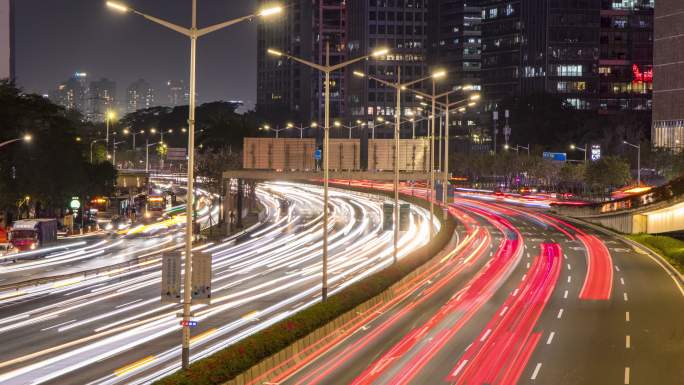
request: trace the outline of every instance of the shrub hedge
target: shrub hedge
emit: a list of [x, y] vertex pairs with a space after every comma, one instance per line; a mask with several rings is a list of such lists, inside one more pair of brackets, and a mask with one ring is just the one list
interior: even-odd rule
[[651, 248], [662, 256], [676, 269], [681, 273], [684, 273], [684, 241], [666, 236], [644, 234], [628, 235], [630, 239], [643, 244]]
[[[228, 381], [265, 359], [285, 348], [348, 311], [377, 295], [429, 260], [447, 245], [453, 234], [456, 224], [451, 218], [441, 226], [434, 241], [414, 251], [397, 263], [352, 285], [331, 297], [324, 303], [318, 303], [230, 346], [211, 356], [192, 363], [187, 371], [179, 371], [155, 382], [154, 385], [217, 385]], [[402, 197], [402, 199], [421, 206], [427, 206], [427, 202], [414, 197]], [[435, 205], [435, 213], [441, 218], [441, 209]]]

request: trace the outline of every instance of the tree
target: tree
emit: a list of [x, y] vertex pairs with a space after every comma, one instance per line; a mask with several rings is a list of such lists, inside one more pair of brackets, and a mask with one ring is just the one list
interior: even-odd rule
[[588, 185], [595, 189], [599, 189], [603, 191], [618, 188], [628, 184], [631, 180], [630, 169], [630, 164], [621, 158], [612, 156], [605, 156], [598, 160], [590, 163], [586, 166], [585, 178]]
[[0, 140], [6, 140], [19, 137], [26, 133], [32, 133], [33, 139], [30, 144], [16, 143], [2, 148], [0, 152], [0, 204], [5, 212], [14, 211], [17, 199], [29, 195], [38, 215], [54, 216], [63, 211], [72, 196], [83, 196], [91, 191], [110, 192], [115, 180], [116, 173], [111, 164], [105, 163], [95, 166], [89, 164], [89, 144], [76, 140], [76, 129], [83, 125], [74, 119], [75, 115], [68, 112], [39, 95], [23, 93], [12, 84], [5, 81], [0, 83], [0, 103], [3, 107], [0, 111]]

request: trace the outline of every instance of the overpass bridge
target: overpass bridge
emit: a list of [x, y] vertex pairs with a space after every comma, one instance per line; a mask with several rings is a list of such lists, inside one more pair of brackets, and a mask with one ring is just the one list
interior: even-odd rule
[[559, 214], [580, 219], [628, 234], [647, 233], [651, 234], [684, 231], [684, 177], [680, 177], [667, 184], [637, 195], [600, 203], [583, 205], [572, 205], [553, 204], [551, 210]]

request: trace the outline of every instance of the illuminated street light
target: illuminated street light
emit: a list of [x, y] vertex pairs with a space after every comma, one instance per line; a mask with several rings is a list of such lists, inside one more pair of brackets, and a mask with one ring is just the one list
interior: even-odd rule
[[202, 28], [197, 28], [197, 0], [192, 0], [191, 27], [186, 28], [159, 18], [145, 14], [118, 2], [107, 1], [107, 7], [125, 13], [133, 13], [188, 37], [190, 41], [189, 96], [188, 139], [187, 195], [185, 204], [186, 208], [185, 251], [186, 258], [184, 279], [182, 325], [182, 368], [187, 370], [190, 360], [190, 327], [192, 299], [191, 295], [192, 287], [191, 282], [192, 262], [194, 182], [194, 157], [196, 93], [196, 53], [197, 39], [208, 34], [244, 21], [249, 21], [257, 17], [264, 17], [273, 15], [282, 12], [282, 7], [274, 5], [263, 9], [255, 13]]
[[328, 287], [328, 226], [327, 226], [329, 214], [328, 200], [329, 196], [328, 192], [329, 180], [329, 140], [330, 118], [330, 74], [350, 65], [369, 58], [385, 55], [390, 51], [385, 48], [377, 49], [370, 54], [339, 63], [335, 64], [330, 64], [330, 49], [329, 42], [326, 42], [325, 55], [325, 65], [319, 64], [286, 54], [281, 51], [271, 48], [267, 48], [267, 53], [279, 57], [284, 57], [314, 69], [324, 74], [324, 127], [323, 150], [324, 157], [323, 162], [323, 183], [324, 187], [323, 212], [323, 224], [322, 277], [322, 285], [321, 296], [323, 301], [327, 301]]
[[24, 141], [24, 142], [28, 143], [32, 141], [32, 137], [30, 134], [26, 134], [22, 136], [22, 137], [5, 141], [5, 142], [0, 143], [0, 148], [12, 143], [20, 141]]

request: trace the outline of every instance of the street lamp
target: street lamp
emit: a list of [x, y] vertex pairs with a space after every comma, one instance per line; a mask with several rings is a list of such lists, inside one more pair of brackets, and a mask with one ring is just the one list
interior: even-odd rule
[[107, 6], [116, 11], [127, 13], [132, 13], [184, 35], [190, 39], [189, 97], [188, 138], [187, 196], [186, 201], [186, 209], [185, 272], [183, 298], [182, 368], [187, 369], [189, 365], [190, 330], [189, 326], [191, 305], [192, 242], [193, 235], [192, 231], [194, 190], [194, 140], [196, 96], [196, 53], [197, 39], [205, 35], [244, 21], [249, 21], [257, 17], [265, 17], [282, 12], [282, 7], [277, 6], [260, 10], [257, 13], [234, 19], [202, 28], [197, 28], [197, 13], [196, 0], [192, 0], [191, 24], [190, 28], [183, 27], [167, 21], [145, 14], [118, 2], [106, 1]]
[[637, 159], [637, 186], [641, 186], [641, 179], [640, 174], [641, 176], [640, 159], [640, 154], [641, 148], [640, 144], [638, 145], [633, 144], [627, 141], [623, 141], [623, 143], [637, 149], [637, 154], [638, 152]]
[[106, 112], [106, 138], [105, 138], [107, 147], [108, 149], [109, 139], [109, 134], [111, 121], [116, 118], [116, 113], [110, 110]]
[[571, 144], [570, 147], [571, 150], [578, 150], [583, 152], [584, 154], [584, 162], [586, 165], [587, 159], [587, 153], [588, 145], [585, 145], [585, 147], [579, 147], [574, 144]]
[[352, 137], [352, 130], [358, 128], [363, 127], [367, 124], [359, 120], [356, 121], [357, 125], [345, 125], [338, 121], [336, 121], [333, 123], [335, 127], [340, 127], [348, 129], [349, 133], [349, 139], [353, 138]]
[[268, 125], [264, 125], [263, 127], [259, 127], [259, 130], [268, 131], [274, 131], [276, 135], [275, 136], [276, 139], [280, 138], [279, 137], [279, 132], [286, 130], [286, 128], [273, 128]]
[[294, 123], [288, 122], [286, 125], [287, 128], [294, 128], [300, 131], [300, 139], [302, 139], [304, 130], [308, 129], [309, 128], [313, 128], [317, 127], [317, 124], [314, 122], [311, 123], [309, 127], [304, 127], [304, 126], [300, 124], [300, 126], [296, 126]]
[[90, 144], [90, 162], [92, 165], [93, 161], [93, 146], [95, 143], [105, 141], [104, 139], [100, 139], [96, 140], [92, 140]]
[[[445, 72], [441, 71], [426, 77], [406, 82], [401, 84], [401, 66], [397, 66], [397, 77], [396, 82], [391, 82], [374, 77], [358, 71], [353, 72], [354, 75], [362, 78], [366, 77], [379, 83], [395, 89], [396, 93], [395, 127], [394, 134], [395, 139], [394, 164], [394, 209], [395, 213], [394, 234], [393, 260], [396, 264], [398, 251], [399, 225], [399, 157], [401, 114], [401, 91], [406, 89], [411, 86], [422, 82], [429, 79], [436, 79], [445, 76]], [[432, 228], [432, 219], [431, 217], [430, 228]]]
[[160, 145], [164, 145], [164, 143], [160, 141], [160, 142], [153, 143], [149, 143], [149, 141], [147, 138], [145, 148], [146, 146], [146, 156], [145, 165], [146, 163], [145, 170], [147, 172], [149, 172], [149, 148], [153, 146]]
[[506, 144], [504, 146], [505, 151], [510, 149], [515, 150], [518, 155], [521, 148], [527, 150], [528, 157], [530, 154], [530, 148], [529, 143], [527, 147], [520, 145], [515, 145], [515, 147], [511, 147], [510, 145]]
[[139, 132], [131, 131], [127, 128], [123, 130], [123, 134], [127, 135], [130, 134], [132, 135], [133, 141], [133, 150], [135, 151], [137, 147], [136, 146], [136, 136], [145, 133], [145, 130], [140, 130]]
[[0, 148], [12, 143], [20, 141], [23, 141], [28, 143], [32, 141], [32, 135], [30, 134], [26, 134], [22, 136], [23, 137], [13, 139], [0, 143]]
[[325, 77], [324, 100], [324, 114], [325, 118], [324, 125], [324, 135], [323, 152], [324, 156], [323, 167], [324, 200], [323, 205], [323, 246], [322, 277], [322, 301], [327, 301], [328, 283], [328, 218], [329, 214], [328, 201], [329, 169], [329, 139], [330, 117], [330, 76], [331, 72], [337, 71], [347, 66], [369, 58], [385, 55], [389, 52], [387, 49], [379, 49], [368, 55], [363, 56], [333, 65], [330, 64], [330, 53], [329, 42], [326, 42], [326, 50], [325, 65], [317, 64], [270, 48], [266, 51], [272, 55], [278, 57], [285, 57], [323, 73]]

